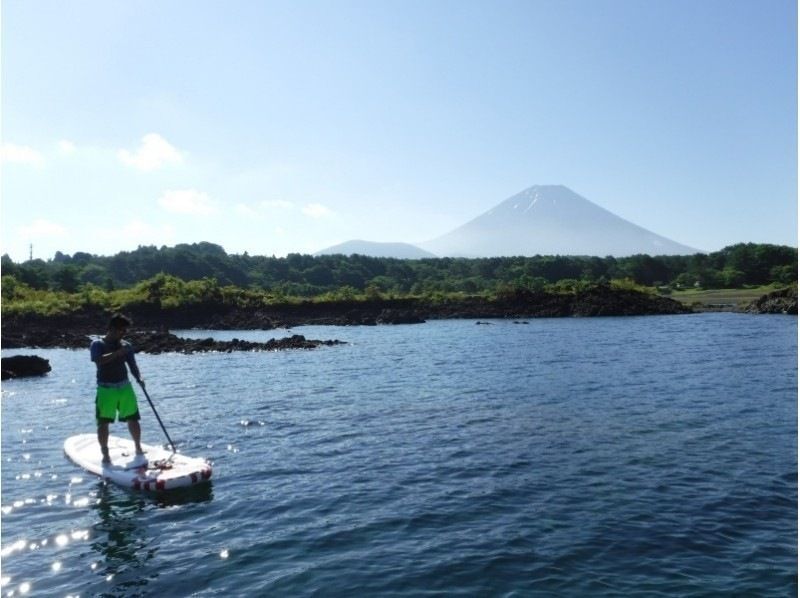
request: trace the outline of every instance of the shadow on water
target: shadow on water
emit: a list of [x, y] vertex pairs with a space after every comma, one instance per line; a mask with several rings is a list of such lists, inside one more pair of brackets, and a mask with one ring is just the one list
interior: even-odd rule
[[213, 501], [213, 482], [209, 481], [198, 485], [184, 488], [173, 489], [167, 492], [163, 492], [150, 495], [144, 495], [145, 498], [151, 501], [159, 507], [164, 508], [209, 502]]
[[187, 505], [211, 502], [213, 498], [212, 484], [208, 483], [193, 487], [152, 494], [136, 493], [105, 482], [98, 482], [97, 500], [92, 507], [97, 513], [100, 519], [94, 524], [91, 548], [100, 555], [95, 568], [96, 573], [113, 584], [113, 588], [102, 593], [103, 596], [125, 596], [146, 595], [146, 586], [159, 577], [158, 567], [153, 562], [159, 550], [161, 531], [147, 514], [154, 509], [171, 508]]

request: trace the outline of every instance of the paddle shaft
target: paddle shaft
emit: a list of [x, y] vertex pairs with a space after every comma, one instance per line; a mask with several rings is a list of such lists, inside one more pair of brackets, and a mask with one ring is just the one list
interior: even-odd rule
[[172, 448], [173, 453], [177, 453], [175, 446], [168, 433], [153, 403], [149, 396], [143, 383], [139, 382], [140, 386], [162, 429], [164, 433]]

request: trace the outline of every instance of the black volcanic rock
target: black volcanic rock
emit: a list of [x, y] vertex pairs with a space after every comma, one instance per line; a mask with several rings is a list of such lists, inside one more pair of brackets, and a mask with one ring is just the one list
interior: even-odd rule
[[41, 376], [46, 374], [52, 370], [48, 360], [34, 355], [17, 355], [19, 356], [5, 357], [0, 359], [1, 363], [0, 367], [2, 371], [1, 375], [3, 380], [14, 378], [37, 376]]
[[677, 301], [661, 296], [644, 294], [636, 291], [620, 290], [613, 291], [603, 284], [576, 294], [572, 308], [572, 316], [620, 316], [672, 314], [677, 313], [690, 313], [691, 309], [682, 305], [676, 306]]
[[[66, 348], [89, 347], [90, 341], [89, 334], [76, 331], [51, 328], [43, 323], [42, 325], [26, 326], [20, 329], [4, 324], [2, 332], [2, 345], [4, 349], [33, 348]], [[81, 325], [75, 324], [79, 329]]]
[[744, 310], [749, 313], [766, 314], [785, 314], [798, 315], [798, 294], [796, 286], [783, 289], [777, 290], [763, 296], [749, 304]]
[[127, 336], [137, 351], [152, 354], [158, 354], [168, 352], [190, 353], [211, 352], [256, 351], [271, 351], [291, 349], [311, 349], [321, 346], [331, 346], [345, 343], [337, 340], [309, 340], [301, 335], [294, 335], [290, 337], [278, 339], [271, 339], [266, 342], [256, 342], [246, 341], [234, 338], [230, 341], [217, 341], [211, 338], [199, 339], [192, 339], [182, 338], [165, 331], [133, 332]]
[[403, 310], [383, 309], [374, 321], [378, 324], [417, 324], [426, 322], [419, 315], [412, 310]]
[[[346, 343], [336, 340], [316, 340], [306, 339], [301, 335], [278, 339], [271, 339], [265, 343], [245, 341], [237, 339], [230, 341], [216, 341], [210, 338], [202, 339], [181, 338], [171, 333], [162, 326], [157, 330], [144, 330], [134, 327], [127, 336], [138, 352], [157, 354], [168, 352], [191, 353], [203, 352], [260, 351], [269, 351], [291, 349], [311, 349], [321, 346], [331, 346]], [[88, 349], [93, 336], [97, 336], [97, 331], [93, 333], [85, 329], [85, 324], [80, 318], [76, 318], [76, 325], [81, 331], [64, 331], [63, 322], [58, 329], [48, 326], [45, 318], [34, 323], [31, 318], [26, 318], [25, 324], [21, 329], [5, 320], [2, 332], [2, 343], [4, 348], [53, 348]]]

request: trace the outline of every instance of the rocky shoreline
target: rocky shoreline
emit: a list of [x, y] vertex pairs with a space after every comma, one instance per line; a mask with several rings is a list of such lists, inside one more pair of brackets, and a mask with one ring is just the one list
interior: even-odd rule
[[777, 290], [767, 294], [749, 304], [744, 311], [748, 313], [763, 314], [779, 314], [798, 315], [798, 296], [797, 287]]
[[[400, 299], [360, 302], [315, 303], [311, 301], [269, 306], [257, 309], [237, 309], [221, 305], [200, 305], [187, 309], [161, 309], [155, 305], [140, 305], [125, 311], [135, 323], [127, 336], [139, 352], [154, 354], [173, 352], [188, 354], [210, 352], [301, 350], [346, 344], [338, 340], [311, 340], [299, 334], [258, 343], [237, 339], [225, 341], [179, 337], [168, 330], [173, 329], [258, 330], [287, 329], [302, 325], [367, 325], [418, 324], [433, 319], [475, 319], [477, 324], [490, 324], [483, 319], [510, 319], [516, 324], [528, 324], [525, 318], [663, 315], [693, 313], [692, 308], [669, 298], [599, 285], [578, 293], [561, 295], [544, 293], [520, 292], [492, 300], [476, 297], [434, 302], [415, 299]], [[86, 349], [92, 338], [102, 334], [110, 313], [97, 309], [56, 316], [11, 315], [3, 317], [1, 345], [5, 349], [36, 348], [59, 348]], [[797, 314], [797, 288], [787, 288], [765, 295], [742, 310], [748, 313]], [[45, 375], [50, 369], [47, 360], [34, 356], [3, 358], [3, 378]]]
[[[476, 297], [435, 302], [409, 298], [376, 301], [321, 303], [307, 302], [267, 306], [257, 309], [240, 309], [219, 305], [200, 305], [187, 309], [162, 309], [155, 305], [140, 305], [125, 311], [135, 322], [129, 335], [137, 350], [148, 353], [178, 352], [185, 353], [216, 351], [268, 351], [288, 349], [305, 349], [342, 344], [337, 340], [309, 340], [300, 335], [258, 343], [239, 340], [225, 341], [180, 338], [168, 331], [177, 329], [268, 330], [306, 325], [373, 325], [422, 323], [430, 319], [479, 319], [500, 318], [517, 320], [525, 318], [654, 315], [690, 313], [691, 309], [672, 299], [626, 290], [613, 289], [601, 285], [578, 293], [565, 295], [528, 292], [519, 292], [492, 300]], [[2, 319], [2, 348], [86, 348], [91, 335], [101, 334], [109, 315], [100, 309], [61, 316], [7, 316]]]
[[[332, 346], [347, 343], [337, 340], [312, 340], [300, 335], [270, 340], [266, 342], [254, 342], [236, 339], [229, 341], [219, 341], [211, 338], [197, 339], [179, 337], [166, 330], [153, 331], [132, 329], [125, 338], [133, 344], [137, 352], [156, 354], [175, 352], [186, 354], [208, 352], [259, 351], [272, 351], [292, 349], [312, 349], [322, 346]], [[83, 349], [88, 347], [92, 339], [101, 333], [102, 325], [94, 333], [69, 331], [62, 332], [44, 327], [36, 326], [22, 332], [7, 332], [4, 327], [2, 345], [4, 349], [31, 348], [60, 348]]]

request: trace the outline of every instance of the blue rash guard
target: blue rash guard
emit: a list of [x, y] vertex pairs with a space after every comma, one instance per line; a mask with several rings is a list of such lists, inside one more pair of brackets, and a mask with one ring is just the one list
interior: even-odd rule
[[[103, 339], [96, 339], [90, 345], [91, 360], [97, 365], [97, 380], [98, 386], [115, 387], [129, 383], [128, 374], [128, 367], [136, 380], [140, 379], [140, 373], [135, 360], [133, 347], [127, 341], [108, 342]], [[103, 355], [117, 350], [123, 346], [126, 350], [125, 357], [116, 359], [101, 365], [98, 360]]]

